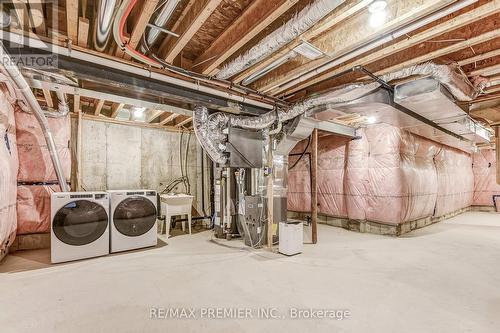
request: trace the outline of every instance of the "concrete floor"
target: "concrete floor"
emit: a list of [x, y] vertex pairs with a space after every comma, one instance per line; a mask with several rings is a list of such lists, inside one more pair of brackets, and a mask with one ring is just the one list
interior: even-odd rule
[[[169, 245], [147, 250], [51, 266], [47, 265], [49, 251], [24, 251], [8, 256], [0, 267], [0, 326], [3, 332], [147, 332], [194, 332], [206, 331], [229, 332], [427, 332], [498, 332], [500, 324], [500, 214], [467, 213], [398, 238], [356, 233], [324, 225], [319, 225], [319, 244], [305, 246], [304, 253], [291, 258], [268, 252], [242, 250], [240, 241], [222, 242], [225, 246], [211, 242], [211, 232], [172, 238]], [[351, 311], [351, 318], [340, 321], [332, 319], [272, 319], [200, 319], [201, 311], [209, 307], [240, 308], [277, 308], [279, 315], [288, 318], [290, 308], [345, 309]], [[151, 307], [170, 308], [195, 308], [197, 319], [150, 319]]]

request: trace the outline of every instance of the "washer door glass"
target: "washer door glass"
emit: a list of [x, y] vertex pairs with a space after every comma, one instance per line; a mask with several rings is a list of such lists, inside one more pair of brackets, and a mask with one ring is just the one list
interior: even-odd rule
[[67, 244], [79, 246], [88, 244], [93, 242], [102, 236], [106, 230], [108, 225], [108, 216], [103, 206], [95, 202], [84, 200], [76, 200], [67, 204], [56, 212], [53, 221], [53, 229], [54, 233], [59, 240]]
[[154, 204], [149, 200], [140, 196], [133, 196], [124, 200], [118, 204], [114, 211], [113, 220], [114, 225], [119, 232], [127, 236], [133, 237], [142, 235], [148, 232], [156, 223], [157, 213]]

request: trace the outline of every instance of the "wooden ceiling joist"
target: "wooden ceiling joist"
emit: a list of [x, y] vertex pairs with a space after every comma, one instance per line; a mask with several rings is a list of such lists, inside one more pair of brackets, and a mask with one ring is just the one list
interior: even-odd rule
[[[442, 56], [453, 53], [468, 47], [489, 41], [500, 36], [500, 29], [497, 29], [469, 39], [461, 42], [456, 43], [447, 47], [439, 49], [435, 51], [426, 54], [384, 69], [376, 72], [375, 75], [381, 75], [392, 72], [411, 66], [435, 59]], [[469, 73], [474, 75], [479, 75], [484, 72], [478, 70], [476, 74], [473, 72]], [[500, 65], [497, 65], [499, 69]], [[485, 70], [489, 68], [485, 68]]]
[[304, 40], [309, 41], [335, 26], [363, 9], [373, 2], [373, 0], [362, 0], [361, 2], [352, 4], [351, 7], [345, 8], [341, 12], [334, 11], [329, 15], [327, 16], [312, 28], [296, 38], [295, 40], [274, 54], [248, 69], [237, 75], [234, 79], [235, 82], [240, 82], [244, 79], [269, 65], [287, 54], [300, 44]]
[[176, 124], [175, 127], [181, 127], [187, 124], [192, 121], [192, 117], [189, 117]]
[[[140, 13], [138, 17], [134, 23], [132, 32], [128, 43], [131, 47], [135, 49], [138, 45], [142, 37], [146, 30], [147, 25], [151, 18], [155, 10], [155, 9], [159, 2], [159, 0], [147, 0], [143, 2], [142, 6], [140, 9]], [[130, 59], [130, 56], [128, 54], [124, 54], [126, 59]]]
[[146, 120], [146, 122], [150, 123], [152, 122], [161, 115], [161, 114], [165, 112], [161, 110], [149, 110], [149, 114]]
[[168, 39], [166, 43], [163, 47], [166, 53], [165, 58], [166, 62], [172, 63], [186, 45], [203, 24], [217, 7], [222, 0], [196, 0], [192, 5], [189, 12], [183, 17], [177, 28], [174, 32], [179, 33], [180, 37], [176, 39], [172, 38]]
[[53, 100], [52, 99], [51, 92], [47, 89], [42, 89], [43, 93], [46, 103], [49, 108], [53, 108], [54, 106]]
[[78, 0], [66, 0], [66, 15], [67, 33], [67, 37], [72, 40], [74, 44], [78, 44], [78, 27], [79, 23], [78, 16]]
[[116, 118], [118, 114], [123, 108], [126, 105], [123, 103], [113, 103], [112, 106], [110, 118]]
[[494, 50], [477, 55], [473, 57], [462, 60], [457, 62], [459, 64], [458, 65], [462, 66], [477, 62], [498, 56], [500, 56], [500, 49], [496, 49], [498, 50]]
[[282, 0], [256, 0], [248, 6], [240, 17], [238, 18], [211, 44], [209, 48], [194, 61], [195, 66], [199, 64], [197, 70], [205, 74], [213, 74], [213, 71], [223, 62], [236, 52], [244, 45], [294, 5], [294, 1]]
[[178, 114], [173, 113], [165, 117], [163, 118], [165, 119], [160, 119], [159, 125], [165, 125], [172, 121], [180, 115]]
[[34, 28], [37, 34], [42, 36], [46, 36], [46, 28], [45, 17], [43, 8], [43, 4], [41, 1], [37, 0], [28, 0], [29, 6], [29, 11], [33, 25]]
[[316, 84], [324, 81], [336, 75], [357, 65], [365, 66], [401, 51], [407, 49], [451, 31], [468, 25], [500, 12], [500, 0], [494, 0], [479, 7], [435, 26], [429, 29], [411, 36], [399, 42], [397, 42], [377, 51], [369, 53], [353, 62], [349, 62], [337, 67], [333, 70], [324, 73], [312, 79], [298, 85], [292, 88], [286, 88], [280, 87], [269, 92], [272, 94], [276, 94], [284, 92], [288, 94], [294, 93]]
[[[484, 68], [478, 69], [470, 72], [469, 75], [472, 76], [480, 75], [487, 76], [493, 75], [499, 73], [500, 73], [500, 64], [496, 64], [496, 65], [489, 66]], [[497, 37], [500, 36], [500, 29], [498, 29], [494, 31], [497, 33]]]
[[88, 47], [89, 23], [90, 25], [89, 19], [82, 17], [81, 16], [78, 20], [78, 46], [80, 46], [86, 48]]
[[100, 99], [97, 103], [95, 107], [94, 114], [95, 116], [99, 116], [100, 114], [105, 101], [106, 100]]

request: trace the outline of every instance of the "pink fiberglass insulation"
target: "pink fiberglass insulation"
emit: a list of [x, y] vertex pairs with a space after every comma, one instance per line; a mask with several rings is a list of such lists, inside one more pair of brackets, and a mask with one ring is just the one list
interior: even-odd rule
[[18, 228], [17, 233], [20, 234], [43, 233], [50, 232], [51, 201], [51, 193], [60, 190], [58, 185], [49, 186], [39, 185], [23, 185], [18, 187], [17, 201], [18, 219]]
[[[15, 112], [17, 128], [17, 142], [19, 157], [19, 164], [18, 182], [40, 182], [57, 181], [57, 179], [43, 133], [35, 117], [28, 113], [20, 111]], [[71, 155], [69, 146], [70, 134], [70, 120], [69, 116], [61, 118], [48, 118], [49, 126], [52, 132], [57, 149], [66, 179], [69, 180], [71, 169]]]
[[17, 226], [16, 213], [16, 206], [17, 184], [16, 178], [18, 170], [18, 157], [16, 145], [16, 130], [13, 103], [15, 102], [3, 85], [0, 91], [0, 185], [0, 254], [2, 254], [15, 236]]
[[367, 220], [393, 224], [397, 224], [418, 219], [432, 215], [437, 194], [436, 175], [433, 161], [433, 157], [437, 149], [437, 144], [389, 125], [376, 125], [366, 129], [365, 134], [369, 143], [367, 194], [365, 207]]
[[[320, 138], [318, 150], [318, 194], [319, 212], [330, 216], [347, 217], [356, 220], [367, 220], [390, 224], [398, 224], [432, 216], [440, 216], [470, 206], [472, 198], [473, 179], [471, 157], [467, 154], [389, 125], [381, 124], [358, 130], [358, 138], [350, 141], [334, 136]], [[289, 210], [306, 212], [310, 211], [309, 165], [307, 155], [289, 174], [289, 201]], [[301, 142], [292, 153], [302, 152], [306, 142]], [[291, 166], [297, 157], [290, 157]]]
[[366, 220], [366, 200], [368, 185], [368, 170], [369, 148], [369, 143], [365, 134], [364, 129], [357, 130], [358, 138], [352, 140], [347, 143], [347, 153], [345, 167], [344, 187], [346, 211], [349, 218], [355, 220]]
[[472, 205], [474, 182], [474, 177], [472, 169], [472, 159], [471, 155], [455, 149], [444, 146], [435, 157], [438, 185], [438, 192], [435, 211], [435, 216], [441, 216]]
[[[288, 179], [288, 192], [287, 201], [288, 209], [292, 211], [303, 212], [309, 212], [311, 209], [311, 197], [310, 176], [309, 167], [310, 169], [309, 155], [304, 155], [300, 161], [293, 168], [289, 170]], [[307, 140], [304, 140], [296, 145], [290, 154], [301, 154], [307, 146]], [[300, 157], [300, 155], [289, 156], [289, 168], [295, 164]], [[310, 152], [309, 148], [306, 152]]]
[[495, 150], [489, 149], [487, 150], [481, 150], [473, 155], [474, 190], [473, 201], [473, 205], [484, 206], [494, 206], [493, 197], [495, 195], [500, 195], [500, 185], [497, 184], [496, 179], [496, 159]]
[[320, 138], [318, 145], [318, 172], [317, 176], [318, 186], [318, 208], [320, 212], [333, 216], [343, 217], [347, 217], [347, 209], [345, 204], [344, 183], [345, 163], [346, 145], [349, 140], [345, 138], [332, 135]]

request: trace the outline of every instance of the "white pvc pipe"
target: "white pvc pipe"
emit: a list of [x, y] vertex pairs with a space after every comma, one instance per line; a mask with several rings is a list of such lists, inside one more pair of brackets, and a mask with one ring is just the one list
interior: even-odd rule
[[282, 85], [275, 85], [268, 88], [263, 92], [270, 91], [278, 87], [282, 91], [290, 88], [298, 84], [306, 81], [312, 78], [353, 58], [370, 51], [377, 47], [382, 45], [435, 21], [465, 7], [477, 2], [479, 0], [464, 0], [449, 6], [438, 11], [422, 19], [408, 25], [382, 38], [376, 40], [364, 46], [337, 58], [311, 71], [306, 74], [302, 74], [297, 78]]
[[0, 55], [1, 63], [10, 77], [17, 87], [19, 91], [21, 91], [26, 101], [32, 110], [34, 115], [39, 123], [45, 138], [47, 146], [61, 190], [64, 192], [68, 192], [69, 188], [66, 182], [53, 137], [49, 127], [47, 119], [37, 100], [23, 76], [6, 51], [2, 42], [0, 42]]

